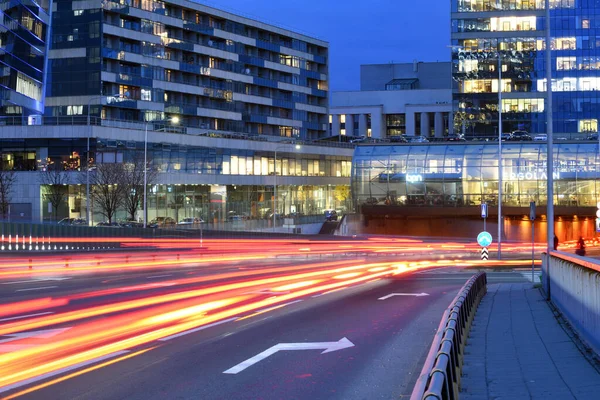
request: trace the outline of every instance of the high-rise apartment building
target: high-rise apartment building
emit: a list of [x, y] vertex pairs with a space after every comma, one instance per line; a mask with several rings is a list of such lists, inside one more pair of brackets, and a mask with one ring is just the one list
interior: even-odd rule
[[132, 122], [165, 121], [174, 116], [179, 118], [181, 126], [191, 131], [225, 131], [249, 134], [315, 139], [325, 136], [327, 131], [328, 87], [328, 44], [320, 40], [193, 2], [180, 0], [160, 1], [134, 0], [77, 2], [69, 0], [57, 0], [54, 13], [46, 113], [50, 117], [76, 116], [87, 117], [89, 103], [92, 120], [116, 120]]
[[[502, 88], [502, 112], [503, 132], [525, 130], [534, 133], [546, 133], [546, 83], [545, 42], [546, 24], [544, 0], [453, 0], [452, 4], [453, 94], [454, 130], [466, 132], [467, 136], [497, 136], [498, 118], [498, 89]], [[597, 132], [600, 113], [600, 20], [600, 0], [550, 0], [551, 14], [551, 26], [552, 76], [554, 131], [557, 138], [583, 139], [591, 132]]]
[[[50, 0], [24, 0], [22, 1], [1, 1], [0, 6], [1, 27], [0, 31], [0, 123], [9, 123], [17, 119], [25, 121], [31, 116], [42, 114], [44, 109], [43, 96], [45, 79], [44, 75], [46, 59], [46, 46], [48, 27], [50, 21], [49, 10]], [[3, 119], [1, 117], [16, 117]]]

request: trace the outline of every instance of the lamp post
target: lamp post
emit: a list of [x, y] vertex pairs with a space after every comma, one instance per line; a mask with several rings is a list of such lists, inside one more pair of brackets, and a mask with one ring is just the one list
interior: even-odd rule
[[497, 237], [498, 244], [497, 257], [500, 261], [501, 257], [502, 259], [501, 252], [503, 224], [502, 209], [503, 180], [502, 155], [502, 58], [499, 48], [498, 51], [498, 149], [499, 153], [498, 170], [498, 239]]
[[[144, 216], [143, 223], [143, 227], [146, 228], [147, 226], [147, 219], [148, 215], [147, 210], [147, 171], [148, 167], [147, 162], [147, 155], [148, 133], [148, 126], [152, 121], [148, 121], [145, 123], [144, 146], [144, 179], [143, 200]], [[171, 122], [176, 126], [179, 122], [179, 117], [175, 116], [166, 120], [169, 122]]]
[[[274, 186], [273, 209], [273, 230], [274, 232], [276, 227], [277, 195], [277, 151], [280, 149], [288, 148], [290, 146], [279, 146], [275, 148], [274, 155]], [[294, 147], [295, 150], [298, 150], [302, 147], [298, 144], [297, 143]]]
[[547, 145], [547, 239], [548, 253], [553, 249], [554, 243], [554, 210], [553, 185], [554, 181], [553, 174], [553, 124], [552, 89], [551, 85], [552, 73], [551, 44], [550, 21], [550, 0], [545, 0], [545, 5], [546, 11], [545, 15], [546, 25], [545, 47], [546, 81], [546, 105]]
[[90, 149], [91, 123], [91, 119], [90, 110], [92, 101], [104, 98], [105, 97], [119, 97], [122, 95], [119, 93], [111, 95], [104, 95], [94, 96], [89, 99], [87, 106], [87, 123], [88, 129], [87, 142], [86, 165], [86, 215], [88, 226], [92, 226], [90, 204]]

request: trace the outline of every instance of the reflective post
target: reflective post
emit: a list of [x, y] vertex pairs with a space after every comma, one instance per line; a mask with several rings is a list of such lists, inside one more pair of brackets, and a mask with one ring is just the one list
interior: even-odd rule
[[497, 257], [500, 261], [501, 257], [502, 234], [503, 228], [502, 205], [503, 186], [502, 149], [502, 59], [498, 48], [498, 126], [498, 149], [499, 153], [498, 170], [498, 239], [497, 237], [498, 244]]

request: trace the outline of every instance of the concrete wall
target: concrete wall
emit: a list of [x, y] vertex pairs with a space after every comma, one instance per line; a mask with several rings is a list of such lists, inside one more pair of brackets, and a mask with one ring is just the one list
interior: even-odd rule
[[596, 353], [600, 355], [600, 264], [597, 260], [585, 257], [581, 257], [566, 253], [553, 251], [546, 258], [543, 268], [542, 280], [546, 293], [579, 335]]
[[409, 79], [414, 78], [419, 80], [418, 85], [419, 89], [451, 89], [451, 62], [420, 62], [416, 63], [361, 65], [361, 91], [370, 91], [385, 90], [385, 85], [393, 79]]
[[[451, 111], [452, 93], [450, 89], [430, 89], [426, 90], [388, 91], [381, 90], [379, 91], [358, 91], [334, 92], [331, 94], [332, 104], [330, 111], [333, 114], [359, 113], [359, 110], [344, 110], [344, 108], [357, 107], [382, 106], [383, 114], [387, 114], [406, 113], [406, 105], [426, 105], [429, 107], [425, 111], [443, 111], [447, 112]], [[431, 106], [439, 105], [439, 110], [431, 108]]]
[[[379, 217], [375, 218], [362, 216], [361, 223], [354, 222], [352, 233], [358, 233], [442, 237], [473, 238], [474, 240], [479, 232], [483, 231], [483, 222], [482, 218], [458, 217], [414, 217], [392, 218]], [[555, 224], [555, 231], [560, 242], [575, 240], [582, 236], [586, 238], [596, 237], [594, 218], [582, 218], [576, 221], [568, 220], [557, 220]], [[531, 222], [527, 220], [504, 219], [504, 240], [531, 242]], [[535, 241], [539, 243], [546, 242], [547, 221], [537, 220], [535, 224]], [[495, 241], [497, 236], [497, 217], [489, 218], [486, 223], [486, 230], [491, 233]]]

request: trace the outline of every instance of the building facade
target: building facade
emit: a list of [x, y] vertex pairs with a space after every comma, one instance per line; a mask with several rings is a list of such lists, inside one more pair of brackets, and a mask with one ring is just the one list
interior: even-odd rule
[[545, 0], [453, 0], [451, 19], [454, 130], [465, 132], [467, 136], [497, 136], [499, 109], [498, 91], [501, 85], [503, 133], [520, 130], [536, 133], [546, 133], [546, 112], [553, 111], [553, 128], [557, 138], [577, 139], [598, 131], [598, 116], [600, 112], [600, 38], [597, 34], [599, 25], [600, 2], [592, 0], [550, 0], [551, 66], [552, 74], [553, 110], [545, 108], [546, 87], [545, 38], [546, 31]]
[[[148, 167], [157, 172], [148, 184], [148, 220], [170, 218], [176, 221], [186, 218], [199, 218], [212, 223], [228, 222], [233, 219], [268, 220], [275, 210], [277, 215], [322, 215], [326, 209], [349, 210], [351, 205], [349, 190], [352, 149], [305, 144], [233, 139], [226, 137], [188, 135], [174, 132], [150, 131], [148, 135], [147, 155]], [[11, 194], [11, 217], [13, 221], [57, 221], [63, 218], [83, 218], [87, 217], [86, 185], [87, 141], [90, 136], [90, 166], [94, 168], [102, 164], [120, 163], [127, 165], [143, 160], [145, 143], [143, 130], [136, 129], [92, 126], [90, 131], [77, 126], [12, 126], [3, 128], [0, 144], [4, 170], [16, 170], [17, 182]], [[61, 182], [64, 201], [58, 210], [52, 208], [48, 184], [44, 180], [45, 171], [50, 166], [58, 166], [67, 179]], [[100, 207], [91, 200], [90, 211], [93, 224], [107, 220]], [[122, 205], [116, 215], [116, 220], [130, 219]], [[134, 219], [143, 220], [143, 208], [141, 204]]]
[[[8, 217], [13, 221], [57, 221], [63, 218], [91, 218], [91, 225], [108, 220], [93, 197], [95, 170], [112, 163], [129, 167], [145, 159], [152, 177], [147, 186], [147, 220], [199, 218], [209, 223], [255, 220], [271, 221], [274, 216], [323, 215], [324, 209], [348, 210], [350, 206], [349, 189], [352, 147], [344, 144], [314, 144], [314, 140], [327, 136], [328, 98], [328, 43], [308, 36], [189, 1], [56, 1], [51, 8], [52, 31], [49, 50], [46, 89], [37, 91], [39, 117], [31, 127], [19, 112], [5, 117], [0, 139], [2, 170], [15, 171], [17, 181], [11, 191]], [[46, 181], [49, 169], [65, 175], [59, 184]], [[113, 220], [131, 219], [124, 207], [120, 205]], [[144, 211], [141, 200], [134, 219], [143, 220]], [[2, 98], [12, 100], [19, 87]], [[41, 83], [45, 70], [36, 64]], [[55, 207], [51, 198], [65, 199]]]
[[[453, 229], [456, 235], [470, 236], [481, 230], [480, 204], [487, 203], [490, 216], [489, 226], [493, 226], [497, 217], [499, 158], [503, 159], [502, 200], [505, 229], [509, 238], [511, 229], [518, 229], [511, 238], [527, 240], [530, 235], [528, 230], [522, 238], [520, 228], [524, 216], [528, 219], [530, 202], [535, 200], [540, 216], [540, 221], [544, 221], [545, 207], [547, 200], [546, 143], [504, 143], [500, 157], [497, 142], [465, 142], [460, 143], [433, 143], [426, 145], [405, 145], [401, 144], [361, 145], [356, 148], [353, 160], [352, 179], [353, 199], [367, 220], [376, 221], [373, 226], [389, 224], [391, 233], [407, 232], [412, 229], [424, 234], [453, 236]], [[565, 141], [555, 144], [554, 161], [554, 194], [555, 214], [559, 221], [586, 221], [586, 236], [593, 236], [597, 202], [600, 201], [600, 156], [597, 143], [585, 143], [573, 141]], [[393, 223], [420, 216], [421, 221], [411, 224]], [[431, 232], [417, 231], [424, 227], [432, 228]], [[396, 226], [398, 232], [392, 232], [391, 226]]]
[[451, 85], [451, 64], [446, 62], [426, 63], [415, 62], [406, 64], [361, 65], [361, 91], [333, 92], [330, 113], [330, 131], [332, 136], [346, 137], [370, 137], [374, 139], [391, 139], [403, 135], [441, 138], [448, 135], [452, 100]]
[[134, 123], [160, 122], [178, 116], [181, 126], [201, 132], [215, 131], [316, 140], [326, 135], [328, 107], [328, 44], [320, 40], [190, 1], [95, 0], [87, 2], [57, 0], [53, 18], [53, 28], [49, 67], [46, 116], [62, 119], [85, 121], [89, 112], [93, 121], [116, 120]]
[[47, 46], [50, 18], [50, 0], [40, 1], [14, 2], [2, 2], [0, 13], [3, 28], [0, 37], [0, 124], [12, 123], [14, 119], [18, 119], [20, 123], [36, 123], [36, 118], [44, 112], [44, 99]]

